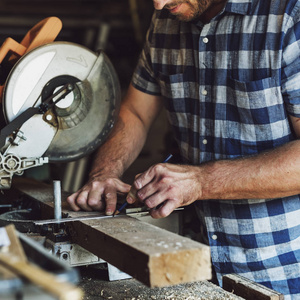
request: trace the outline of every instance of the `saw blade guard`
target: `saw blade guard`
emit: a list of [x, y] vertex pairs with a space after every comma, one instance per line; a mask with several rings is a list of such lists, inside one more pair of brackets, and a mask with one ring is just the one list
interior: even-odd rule
[[[73, 90], [63, 99], [58, 102], [44, 114], [43, 121], [56, 128], [56, 133], [52, 139], [50, 144], [43, 155], [48, 157], [50, 162], [65, 162], [75, 160], [91, 153], [105, 141], [114, 125], [119, 112], [121, 97], [121, 93], [119, 81], [113, 65], [103, 51], [96, 53], [80, 45], [68, 42], [55, 42], [36, 48], [23, 56], [13, 68], [7, 79], [3, 95], [3, 112], [8, 124], [28, 108], [37, 106], [63, 86], [69, 83], [74, 86]], [[42, 126], [29, 133], [35, 136], [34, 140], [39, 140], [39, 136], [43, 136]]]

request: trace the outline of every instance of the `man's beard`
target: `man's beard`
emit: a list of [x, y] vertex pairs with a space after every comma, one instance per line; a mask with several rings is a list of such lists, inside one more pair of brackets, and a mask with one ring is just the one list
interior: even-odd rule
[[191, 21], [199, 17], [209, 6], [211, 1], [209, 0], [199, 0], [191, 2], [186, 0], [180, 0], [175, 2], [174, 1], [171, 5], [167, 5], [163, 8], [170, 9], [171, 9], [181, 4], [187, 4], [190, 8], [190, 10], [185, 14], [179, 12], [172, 14], [176, 16], [178, 20], [183, 21]]

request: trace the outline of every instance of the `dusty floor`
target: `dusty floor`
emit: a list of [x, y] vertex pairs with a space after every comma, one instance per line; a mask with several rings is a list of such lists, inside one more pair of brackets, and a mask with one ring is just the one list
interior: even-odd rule
[[219, 287], [207, 281], [177, 285], [177, 286], [162, 288], [149, 288], [134, 279], [128, 279], [109, 282], [105, 277], [105, 272], [102, 270], [95, 270], [92, 272], [88, 269], [83, 268], [80, 271], [82, 279], [79, 285], [83, 290], [85, 295], [83, 300], [105, 300], [109, 299], [114, 300], [184, 300], [217, 300], [221, 299], [234, 300], [241, 300], [242, 298], [234, 295], [225, 291]]

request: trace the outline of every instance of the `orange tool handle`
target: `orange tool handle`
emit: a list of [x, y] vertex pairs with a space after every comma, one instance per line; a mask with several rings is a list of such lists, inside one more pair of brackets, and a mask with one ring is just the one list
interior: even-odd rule
[[36, 47], [52, 42], [53, 42], [59, 33], [62, 27], [62, 23], [60, 19], [56, 17], [50, 17], [41, 21], [37, 24], [29, 31], [27, 33], [21, 42], [21, 46], [22, 45], [27, 48], [26, 52], [30, 51]]
[[[62, 23], [60, 19], [56, 17], [49, 17], [44, 19], [30, 29], [20, 43], [17, 42], [11, 38], [7, 38], [2, 45], [0, 49], [0, 65], [6, 56], [10, 53], [9, 61], [21, 56], [33, 49], [37, 47], [51, 42], [55, 40], [60, 31], [62, 27]], [[0, 103], [1, 101], [4, 85], [0, 86]]]

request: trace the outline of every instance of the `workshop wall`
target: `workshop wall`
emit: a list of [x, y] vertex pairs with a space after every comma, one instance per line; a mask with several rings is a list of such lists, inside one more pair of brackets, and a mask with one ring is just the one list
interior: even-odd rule
[[51, 16], [55, 16], [61, 19], [63, 23], [63, 28], [56, 40], [60, 40], [74, 42], [85, 46], [94, 51], [99, 49], [103, 49], [113, 61], [116, 68], [119, 73], [122, 85], [128, 83], [131, 73], [144, 40], [145, 33], [149, 24], [153, 9], [152, 1], [146, 0], [0, 0], [0, 42], [2, 43], [8, 35], [19, 42], [30, 28], [44, 18]]

